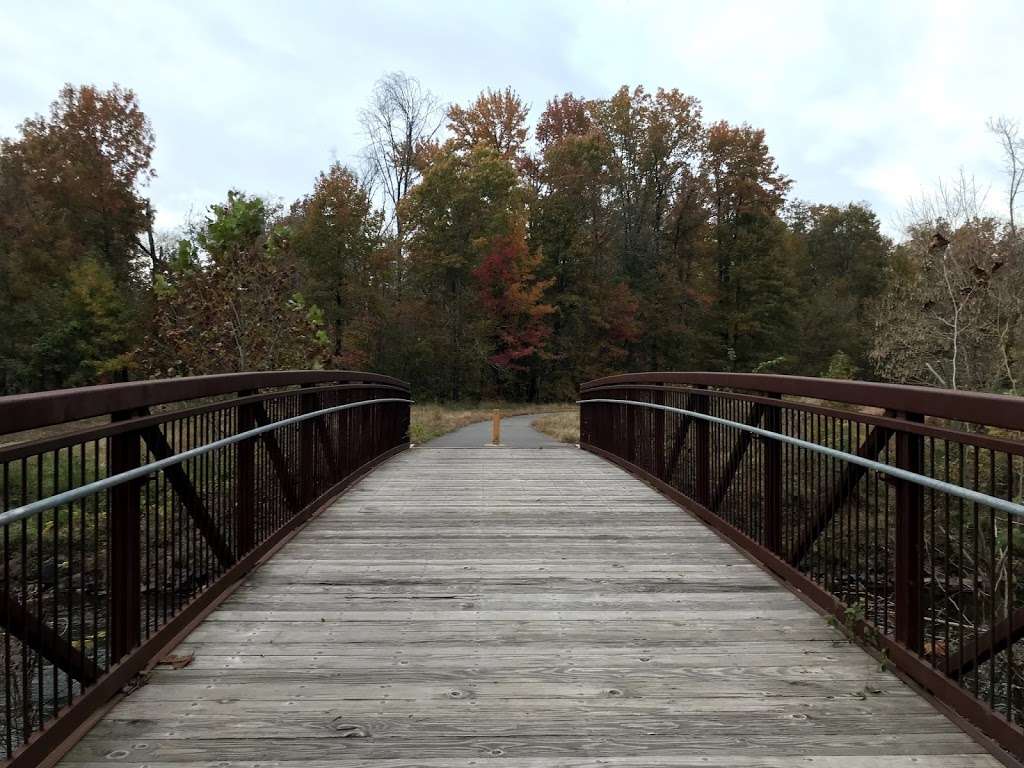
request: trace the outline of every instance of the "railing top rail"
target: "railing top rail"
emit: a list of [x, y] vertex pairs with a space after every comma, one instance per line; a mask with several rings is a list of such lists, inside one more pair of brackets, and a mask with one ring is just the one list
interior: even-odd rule
[[107, 490], [129, 481], [147, 476], [221, 448], [229, 446], [287, 426], [322, 417], [326, 415], [369, 405], [379, 405], [393, 403], [412, 404], [412, 400], [405, 398], [380, 398], [338, 405], [279, 420], [201, 445], [143, 465], [121, 473], [113, 475], [4, 511], [0, 513], [0, 526], [5, 526], [44, 511], [79, 500], [98, 492]]
[[897, 412], [912, 413], [1015, 430], [1024, 430], [1024, 398], [984, 393], [979, 393], [914, 386], [781, 375], [698, 372], [645, 372], [604, 377], [581, 384], [584, 393], [614, 385], [634, 384], [638, 385], [675, 384], [729, 388], [754, 392], [803, 397], [881, 408]]
[[578, 405], [597, 404], [607, 404], [639, 407], [678, 414], [746, 432], [767, 439], [774, 440], [808, 450], [880, 473], [886, 477], [900, 479], [971, 502], [984, 505], [1020, 517], [1024, 517], [1024, 505], [1003, 499], [949, 482], [936, 479], [924, 474], [907, 470], [823, 445], [797, 438], [775, 431], [695, 411], [647, 402], [624, 399], [593, 398], [576, 401]]
[[80, 420], [121, 411], [128, 411], [156, 405], [235, 393], [240, 391], [330, 382], [354, 382], [396, 386], [408, 391], [409, 383], [385, 375], [352, 371], [289, 371], [249, 372], [140, 381], [29, 393], [0, 397], [0, 435]]

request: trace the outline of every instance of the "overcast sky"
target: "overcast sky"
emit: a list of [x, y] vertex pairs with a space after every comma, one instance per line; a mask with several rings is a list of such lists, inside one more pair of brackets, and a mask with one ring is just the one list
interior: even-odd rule
[[582, 2], [303, 1], [281, 2], [71, 2], [4, 0], [0, 5], [0, 135], [13, 135], [22, 118], [45, 110], [63, 83], [121, 84], [135, 90], [156, 131], [155, 178], [150, 189], [162, 228], [176, 225], [236, 188], [290, 201], [308, 191], [316, 174], [332, 161], [353, 162], [362, 145], [357, 116], [377, 78], [386, 71], [402, 70], [417, 77], [444, 101], [467, 102], [485, 87], [513, 86], [531, 106], [534, 120], [551, 96], [568, 91], [587, 97], [607, 97], [622, 84], [675, 87], [702, 100], [707, 120], [726, 119], [762, 127], [783, 172], [796, 180], [795, 195], [816, 202], [869, 201], [891, 233], [908, 198], [965, 168], [987, 189], [991, 208], [1004, 204], [999, 149], [984, 127], [987, 117], [1002, 114], [1024, 120], [1024, 88], [1020, 88], [1024, 1], [947, 3], [887, 2]]

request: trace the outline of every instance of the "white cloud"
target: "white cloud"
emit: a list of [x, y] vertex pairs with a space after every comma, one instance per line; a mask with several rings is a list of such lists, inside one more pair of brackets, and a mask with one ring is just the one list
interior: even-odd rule
[[372, 4], [235, 2], [215, 3], [161, 1], [134, 5], [106, 2], [6, 4], [0, 12], [0, 134], [11, 135], [22, 118], [45, 109], [63, 82], [121, 83], [135, 89], [157, 132], [156, 178], [151, 189], [163, 225], [177, 224], [189, 209], [200, 211], [232, 186], [293, 199], [307, 191], [316, 173], [335, 155], [351, 161], [361, 144], [356, 116], [377, 77], [393, 68], [413, 73], [445, 100], [466, 101], [482, 88], [512, 85], [533, 105], [535, 118], [549, 97], [571, 90], [587, 96], [606, 96], [625, 83], [678, 88], [703, 100], [706, 117], [763, 126], [782, 169], [797, 181], [796, 194], [818, 201], [869, 200], [887, 225], [907, 198], [964, 167], [998, 192], [999, 152], [983, 123], [994, 113], [1024, 118], [1024, 95], [1011, 79], [1017, 69], [1016, 48], [1024, 12], [1017, 0], [984, 3], [658, 2], [377, 2]]

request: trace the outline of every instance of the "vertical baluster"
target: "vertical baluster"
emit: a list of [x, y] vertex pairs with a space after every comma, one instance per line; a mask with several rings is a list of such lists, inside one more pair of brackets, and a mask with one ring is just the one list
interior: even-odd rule
[[[693, 426], [695, 433], [696, 491], [696, 499], [701, 505], [708, 506], [710, 502], [711, 458], [710, 423], [704, 419], [695, 419]], [[694, 411], [704, 414], [710, 414], [710, 398], [701, 386], [702, 393], [694, 395]]]
[[[923, 504], [924, 498], [921, 486], [905, 481], [897, 481], [896, 493], [895, 612], [895, 639], [917, 653], [922, 651], [923, 634], [922, 599]], [[922, 435], [902, 431], [897, 434], [896, 445], [896, 463], [899, 468], [916, 473], [923, 473], [924, 448]], [[917, 414], [907, 413], [902, 415], [907, 422], [922, 423], [924, 418]]]
[[[764, 543], [773, 553], [782, 554], [782, 445], [778, 440], [769, 438], [764, 443], [763, 475], [764, 489]], [[763, 417], [765, 429], [777, 433], [781, 432], [781, 408], [773, 405], [764, 407]], [[772, 397], [781, 400], [781, 396], [773, 395]]]
[[[109, 526], [110, 602], [110, 662], [115, 663], [140, 643], [141, 606], [140, 598], [141, 558], [139, 525], [141, 512], [138, 483], [126, 482], [118, 485], [110, 491]], [[129, 430], [110, 437], [110, 473], [117, 474], [140, 466], [141, 441], [139, 431]], [[135, 416], [133, 412], [119, 412], [112, 415], [112, 421], [121, 421]]]
[[[308, 419], [300, 422], [298, 482], [301, 506], [305, 506], [311, 503], [316, 496], [315, 430], [317, 421], [322, 421], [323, 417], [317, 419]], [[301, 413], [306, 414], [316, 411], [318, 407], [318, 395], [316, 391], [310, 391], [311, 385], [305, 383], [300, 399]]]
[[[255, 530], [256, 468], [255, 463], [256, 439], [247, 439], [237, 444], [235, 497], [236, 515], [235, 525], [236, 557], [240, 558], [255, 546]], [[256, 428], [256, 403], [246, 403], [237, 406], [237, 432], [241, 433]], [[248, 397], [252, 392], [244, 391], [238, 393], [238, 397]]]
[[[665, 452], [665, 426], [666, 412], [659, 409], [653, 410], [654, 428], [654, 474], [664, 481], [668, 482]], [[653, 390], [652, 395], [652, 403], [659, 405], [665, 405], [665, 390]], [[664, 386], [660, 384], [656, 386]]]

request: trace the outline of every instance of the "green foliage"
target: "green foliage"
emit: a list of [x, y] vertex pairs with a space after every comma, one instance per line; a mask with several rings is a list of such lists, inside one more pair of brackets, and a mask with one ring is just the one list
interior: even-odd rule
[[0, 305], [0, 386], [5, 392], [77, 385], [130, 375], [127, 354], [138, 340], [144, 326], [134, 320], [145, 301], [137, 260], [136, 235], [148, 225], [147, 207], [139, 191], [153, 174], [149, 165], [153, 144], [152, 131], [132, 92], [115, 85], [110, 91], [66, 85], [45, 116], [30, 117], [20, 125], [18, 138], [0, 140]]
[[[791, 182], [778, 168], [761, 130], [749, 126], [704, 121], [700, 101], [676, 90], [623, 87], [607, 98], [583, 99], [568, 93], [549, 102], [535, 123], [536, 153], [531, 153], [529, 108], [511, 88], [487, 90], [468, 105], [447, 108], [448, 138], [435, 140], [427, 99], [417, 104], [415, 133], [398, 137], [376, 157], [377, 188], [337, 162], [318, 176], [310, 192], [286, 209], [233, 189], [189, 235], [153, 254], [139, 245], [153, 215], [139, 191], [151, 176], [152, 133], [131, 91], [66, 87], [47, 116], [25, 121], [19, 138], [0, 143], [0, 297], [11, 310], [0, 317], [0, 352], [5, 390], [71, 385], [120, 377], [317, 366], [380, 370], [411, 380], [421, 395], [438, 398], [572, 399], [580, 381], [623, 370], [710, 369], [851, 377], [873, 370], [892, 377], [906, 368], [901, 352], [872, 341], [878, 298], [893, 281], [912, 283], [925, 264], [914, 248], [893, 252], [873, 213], [863, 205], [819, 206], [786, 202]], [[410, 78], [392, 78], [394, 100], [419, 93]]]
[[840, 350], [833, 354], [829, 361], [826, 370], [821, 374], [826, 378], [851, 380], [856, 378], [858, 370], [849, 355]]
[[[791, 226], [797, 237], [795, 244], [795, 270], [804, 299], [798, 325], [802, 357], [796, 371], [807, 375], [852, 378], [859, 372], [870, 370], [869, 354], [874, 335], [874, 315], [878, 298], [887, 282], [892, 244], [880, 231], [877, 216], [863, 205], [851, 204], [841, 208], [834, 206], [809, 206], [797, 204], [791, 212]], [[850, 361], [848, 369], [838, 375], [826, 374], [838, 347]]]
[[232, 191], [224, 204], [213, 205], [194, 242], [183, 241], [156, 282], [153, 330], [140, 356], [143, 365], [155, 375], [191, 375], [232, 371], [321, 367], [330, 339], [324, 331], [324, 312], [295, 289], [299, 269], [290, 245], [289, 229], [260, 198]]

